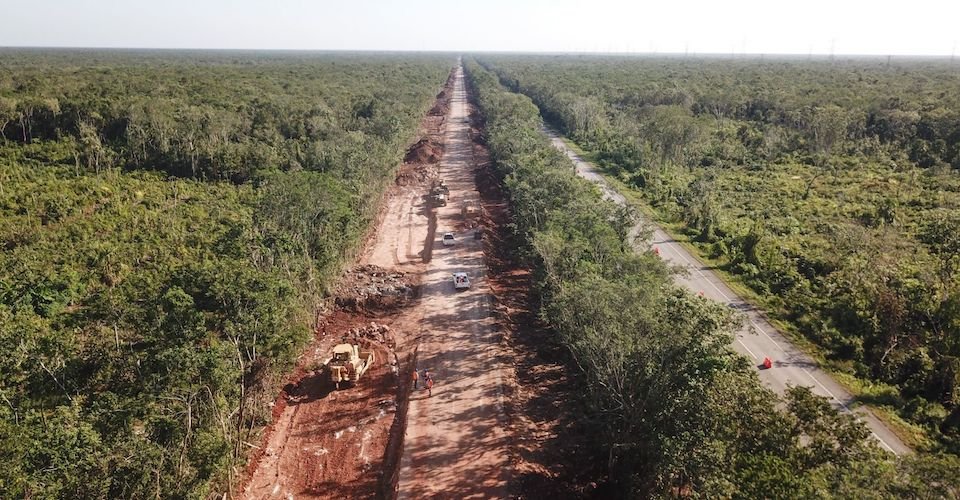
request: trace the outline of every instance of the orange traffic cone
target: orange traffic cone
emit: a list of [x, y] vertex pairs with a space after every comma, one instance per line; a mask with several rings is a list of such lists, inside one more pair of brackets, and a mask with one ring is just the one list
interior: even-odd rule
[[769, 357], [765, 357], [763, 363], [763, 365], [764, 369], [768, 369], [772, 368], [772, 362]]

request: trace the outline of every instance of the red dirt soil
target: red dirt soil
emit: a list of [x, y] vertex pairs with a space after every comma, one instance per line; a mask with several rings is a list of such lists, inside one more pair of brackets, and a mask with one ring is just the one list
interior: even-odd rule
[[422, 164], [426, 163], [430, 164], [439, 162], [443, 153], [443, 149], [441, 145], [433, 141], [428, 138], [424, 138], [417, 142], [414, 146], [409, 149], [404, 158], [405, 163], [411, 163]]
[[505, 384], [508, 401], [506, 408], [514, 441], [511, 448], [511, 462], [514, 468], [514, 484], [512, 489], [517, 498], [588, 498], [597, 494], [596, 485], [602, 478], [601, 468], [590, 453], [581, 411], [576, 407], [577, 393], [585, 389], [567, 352], [557, 340], [554, 333], [537, 316], [531, 269], [523, 264], [517, 253], [522, 243], [509, 229], [512, 218], [508, 200], [500, 179], [492, 166], [480, 132], [483, 126], [480, 116], [473, 111], [470, 116], [475, 159], [477, 163], [476, 182], [481, 195], [482, 213], [481, 225], [485, 233], [485, 248], [489, 285], [495, 299], [494, 306], [498, 322], [503, 328], [505, 344], [512, 353], [514, 371], [512, 384]]
[[[398, 382], [390, 367], [392, 356], [385, 346], [370, 342], [361, 342], [362, 347], [375, 351], [376, 362], [355, 387], [336, 390], [320, 370], [313, 369], [349, 329], [369, 325], [370, 316], [338, 311], [327, 317], [314, 342], [298, 363], [298, 367], [274, 404], [274, 422], [265, 433], [259, 452], [249, 466], [250, 479], [243, 491], [246, 498], [263, 498], [369, 496], [377, 487], [382, 456], [396, 404], [394, 393]], [[395, 315], [376, 318], [378, 323], [395, 327]]]
[[[319, 318], [313, 341], [300, 357], [284, 388], [273, 403], [273, 423], [264, 429], [258, 446], [254, 446], [247, 469], [238, 489], [242, 498], [364, 498], [376, 496], [388, 471], [383, 470], [389, 439], [398, 432], [393, 426], [397, 409], [406, 406], [397, 399], [407, 394], [402, 389], [408, 381], [399, 379], [410, 375], [404, 368], [415, 343], [415, 336], [418, 331], [418, 279], [422, 266], [421, 258], [403, 262], [395, 256], [416, 241], [405, 241], [392, 216], [397, 212], [407, 212], [407, 200], [415, 193], [428, 191], [431, 167], [425, 163], [438, 161], [441, 146], [443, 117], [427, 116], [421, 126], [425, 137], [412, 146], [407, 157], [415, 162], [401, 165], [397, 183], [384, 196], [375, 229], [367, 239], [360, 266], [347, 272], [338, 291], [351, 297], [337, 299], [345, 307]], [[376, 362], [354, 387], [335, 390], [318, 368], [333, 347], [354, 329], [369, 325], [371, 321], [388, 326], [392, 334], [385, 344], [361, 338], [360, 345], [375, 352]], [[399, 289], [412, 285], [415, 293], [400, 297], [395, 295]], [[367, 293], [371, 290], [384, 296], [370, 298]], [[450, 92], [441, 92], [440, 98], [446, 99]]]
[[[313, 343], [302, 355], [287, 385], [273, 403], [273, 423], [265, 429], [240, 489], [244, 498], [345, 498], [394, 497], [403, 452], [409, 377], [425, 319], [420, 297], [415, 293], [413, 298], [379, 307], [350, 303], [352, 311], [338, 310], [320, 319]], [[484, 236], [482, 247], [497, 333], [500, 355], [510, 365], [502, 382], [505, 435], [510, 443], [506, 452], [510, 467], [507, 495], [516, 498], [587, 498], [598, 494], [593, 485], [600, 477], [600, 467], [589, 453], [580, 411], [572, 404], [583, 387], [566, 353], [549, 330], [537, 318], [530, 270], [522, 265], [515, 251], [519, 243], [509, 229], [510, 208], [481, 138], [482, 124], [472, 112], [470, 134], [482, 209], [479, 220]], [[437, 171], [429, 158], [443, 142], [446, 117], [433, 114], [436, 109], [449, 110], [454, 80], [452, 73], [447, 88], [422, 124], [425, 137], [409, 150], [416, 163], [401, 165], [396, 182], [383, 199], [376, 231], [372, 231], [360, 262], [407, 273], [420, 292], [419, 277], [428, 269], [438, 218], [423, 202]], [[395, 336], [396, 350], [368, 341], [363, 344], [376, 350], [377, 362], [355, 387], [336, 391], [314, 369], [344, 333], [372, 322], [388, 325]], [[370, 284], [348, 278], [346, 290], [363, 290]], [[399, 360], [396, 376], [388, 362]], [[447, 386], [441, 384], [438, 398], [443, 398]]]

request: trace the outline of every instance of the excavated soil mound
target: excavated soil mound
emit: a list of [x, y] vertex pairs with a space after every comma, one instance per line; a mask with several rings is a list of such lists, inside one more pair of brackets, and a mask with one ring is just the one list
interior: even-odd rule
[[493, 307], [504, 330], [504, 343], [513, 353], [513, 384], [505, 384], [504, 393], [507, 398], [504, 408], [509, 417], [509, 428], [515, 435], [524, 437], [513, 442], [511, 450], [515, 498], [605, 498], [596, 485], [603, 480], [603, 458], [594, 456], [589, 422], [580, 417], [587, 411], [577, 395], [587, 390], [567, 350], [558, 342], [556, 334], [538, 318], [533, 272], [525, 266], [515, 249], [522, 247], [521, 238], [509, 229], [513, 222], [507, 195], [496, 172], [491, 168], [489, 155], [478, 129], [480, 116], [471, 112], [474, 157], [477, 165], [475, 180], [480, 194], [482, 211], [478, 220], [483, 231], [488, 283], [494, 296]]
[[338, 286], [335, 301], [338, 308], [351, 311], [356, 311], [378, 309], [391, 309], [400, 307], [416, 296], [417, 292], [417, 285], [414, 281], [414, 276], [400, 271], [391, 271], [375, 265], [360, 265], [346, 272]]
[[437, 171], [435, 167], [421, 164], [404, 164], [401, 168], [394, 182], [400, 186], [405, 186], [417, 184], [423, 184], [432, 179], [437, 177]]
[[443, 152], [442, 147], [431, 140], [426, 138], [420, 140], [408, 150], [404, 158], [404, 163], [435, 163], [439, 162]]
[[[440, 100], [429, 110], [428, 115], [431, 116], [446, 116], [449, 108], [448, 102], [447, 100]], [[444, 95], [444, 91], [437, 95], [441, 99]]]

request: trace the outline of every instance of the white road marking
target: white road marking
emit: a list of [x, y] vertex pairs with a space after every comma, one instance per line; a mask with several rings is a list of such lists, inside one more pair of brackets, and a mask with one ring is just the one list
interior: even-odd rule
[[736, 341], [752, 356], [754, 360], [759, 360], [758, 356], [746, 346], [746, 344], [742, 342], [739, 338], [736, 338]]
[[[700, 270], [699, 265], [686, 256], [687, 252], [678, 242], [659, 229], [655, 229], [653, 234], [655, 239], [661, 240], [652, 242], [663, 250], [670, 251], [704, 280], [725, 300], [728, 305], [735, 305], [739, 303], [748, 304], [743, 300], [738, 298], [735, 302], [725, 293], [704, 273]], [[612, 199], [621, 204], [625, 204], [625, 198], [620, 195], [601, 177], [593, 171], [593, 167], [569, 149], [564, 142], [557, 137], [551, 141], [556, 147], [564, 151], [570, 159], [574, 161], [575, 171], [579, 174], [585, 172], [593, 177], [589, 179], [599, 185], [607, 198]], [[835, 401], [840, 404], [843, 410], [852, 415], [860, 422], [866, 423], [858, 414], [850, 410], [845, 403], [838, 398], [828, 389], [809, 371], [801, 366], [802, 371], [819, 387]], [[751, 325], [763, 335], [785, 356], [786, 352], [781, 345], [772, 338], [748, 313], [747, 315]], [[871, 435], [887, 450], [896, 454], [892, 447], [871, 429]], [[739, 338], [735, 336], [735, 340], [756, 360], [760, 358]], [[677, 259], [669, 259], [660, 254], [661, 259], [668, 261]]]
[[751, 325], [761, 332], [766, 338], [772, 342], [777, 349], [779, 349], [782, 354], [786, 355], [786, 351], [773, 339], [768, 335], [764, 329], [751, 319], [750, 320]]
[[[848, 413], [854, 416], [855, 419], [860, 422], [864, 422], [860, 417], [860, 416], [855, 413], [842, 401], [838, 398], [828, 389], [809, 371], [805, 368], [801, 368], [803, 372], [834, 400], [841, 405], [842, 408]], [[893, 453], [893, 449], [882, 439], [874, 432], [871, 429], [871, 435], [877, 439], [881, 445], [889, 451]]]

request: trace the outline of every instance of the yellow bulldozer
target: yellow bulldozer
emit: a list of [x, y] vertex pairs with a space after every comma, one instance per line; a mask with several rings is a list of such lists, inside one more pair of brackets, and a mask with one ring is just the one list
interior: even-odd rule
[[342, 382], [352, 387], [360, 378], [375, 362], [375, 356], [373, 351], [361, 351], [358, 345], [352, 344], [338, 344], [333, 349], [333, 355], [324, 364], [332, 382], [333, 382], [338, 390]]

